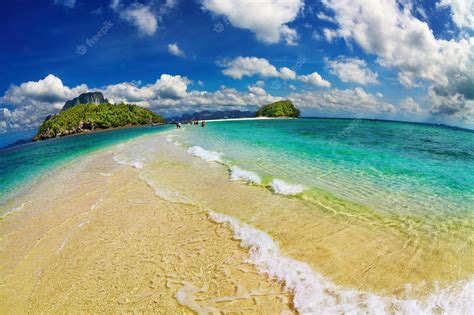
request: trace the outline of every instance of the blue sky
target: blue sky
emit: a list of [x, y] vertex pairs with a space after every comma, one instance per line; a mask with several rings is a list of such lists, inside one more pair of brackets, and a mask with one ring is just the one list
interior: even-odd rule
[[380, 118], [442, 123], [473, 128], [474, 99], [473, 82], [474, 38], [474, 5], [472, 0], [398, 1], [331, 0], [315, 1], [291, 0], [227, 0], [100, 1], [72, 0], [21, 1], [11, 1], [2, 5], [0, 65], [0, 133], [10, 133], [36, 128], [48, 114], [58, 112], [65, 101], [83, 92], [99, 90], [113, 102], [132, 102], [149, 108], [165, 116], [207, 109], [251, 109], [280, 98], [291, 98], [305, 116]]

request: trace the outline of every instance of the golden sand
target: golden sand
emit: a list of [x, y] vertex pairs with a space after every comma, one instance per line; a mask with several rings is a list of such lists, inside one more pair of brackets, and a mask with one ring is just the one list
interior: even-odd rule
[[233, 312], [238, 313], [292, 313], [289, 293], [284, 291], [281, 283], [269, 280], [245, 262], [247, 254], [232, 237], [231, 231], [224, 226], [210, 222], [206, 211], [194, 206], [168, 202], [155, 196], [152, 190], [139, 179], [137, 170], [116, 164], [109, 153], [103, 153], [67, 167], [36, 186], [24, 198], [28, 200], [22, 211], [12, 214], [0, 221], [0, 229], [2, 235], [0, 257], [1, 264], [0, 313], [5, 314], [32, 312], [62, 313], [67, 312], [135, 312], [188, 313], [192, 311], [203, 313]]
[[[270, 280], [245, 261], [249, 253], [233, 237], [233, 232], [224, 225], [213, 223], [208, 216], [208, 210], [229, 215], [269, 234], [281, 248], [282, 254], [307, 264], [316, 272], [341, 288], [403, 299], [423, 298], [434, 292], [434, 285], [446, 286], [468, 279], [474, 272], [472, 261], [473, 237], [462, 229], [446, 238], [431, 238], [429, 231], [423, 234], [418, 222], [406, 222], [406, 229], [396, 229], [382, 221], [369, 221], [356, 211], [341, 212], [321, 196], [319, 206], [301, 199], [277, 195], [262, 187], [229, 181], [227, 166], [190, 156], [185, 149], [166, 141], [166, 135], [150, 136], [91, 155], [66, 166], [39, 183], [27, 194], [16, 199], [9, 207], [24, 207], [0, 221], [1, 240], [0, 245], [0, 313], [49, 312], [120, 312], [124, 311], [174, 313], [266, 313], [295, 312], [292, 303], [292, 293], [284, 290], [282, 283]], [[465, 238], [466, 242], [452, 241]]]

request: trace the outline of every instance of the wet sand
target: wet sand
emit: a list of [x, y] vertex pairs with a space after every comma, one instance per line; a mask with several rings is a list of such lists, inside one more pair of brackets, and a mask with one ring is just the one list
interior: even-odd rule
[[0, 310], [2, 314], [51, 312], [128, 312], [189, 313], [193, 311], [200, 313], [236, 312], [255, 313], [293, 313], [290, 293], [284, 291], [281, 283], [269, 280], [246, 261], [247, 253], [232, 236], [232, 232], [226, 226], [210, 221], [206, 210], [194, 206], [168, 202], [156, 196], [150, 187], [138, 178], [138, 171], [128, 166], [114, 163], [111, 153], [103, 152], [68, 165], [36, 186], [28, 194], [15, 201], [25, 204], [22, 210], [11, 214], [0, 221], [1, 238], [0, 257], [1, 265]]
[[[234, 313], [294, 313], [299, 309], [319, 310], [324, 309], [339, 313], [352, 310], [395, 313], [417, 304], [417, 310], [441, 310], [457, 299], [468, 301], [472, 284], [465, 285], [473, 273], [471, 257], [472, 235], [460, 246], [453, 246], [452, 239], [433, 239], [412, 229], [409, 221], [405, 230], [396, 229], [382, 221], [367, 220], [366, 215], [321, 196], [318, 206], [299, 198], [278, 195], [266, 188], [230, 180], [227, 166], [192, 156], [165, 134], [145, 137], [98, 152], [64, 166], [37, 184], [26, 194], [17, 198], [7, 206], [21, 208], [0, 221], [1, 240], [0, 245], [0, 313], [49, 312], [87, 312]], [[283, 283], [268, 278], [261, 266], [249, 263], [249, 248], [243, 248], [229, 225], [217, 223], [208, 215], [214, 212], [228, 215], [267, 233], [270, 241], [263, 236], [263, 247], [274, 241], [282, 251], [274, 257], [261, 257], [263, 262], [288, 257], [304, 264], [305, 275], [295, 272], [296, 265], [291, 262], [283, 267], [275, 277], [285, 278], [300, 290], [286, 291]], [[465, 228], [452, 238], [466, 238]], [[468, 302], [461, 302], [462, 309], [469, 308]], [[379, 304], [369, 306], [375, 299]]]

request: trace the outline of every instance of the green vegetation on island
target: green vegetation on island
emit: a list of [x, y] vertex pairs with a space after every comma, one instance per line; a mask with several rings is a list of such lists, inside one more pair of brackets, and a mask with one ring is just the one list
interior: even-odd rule
[[47, 118], [39, 128], [37, 135], [33, 139], [34, 141], [96, 130], [120, 127], [159, 124], [164, 123], [164, 119], [151, 111], [135, 105], [125, 104], [111, 105], [113, 104], [79, 104], [64, 110], [58, 114]]
[[294, 106], [290, 100], [282, 100], [284, 101], [279, 101], [262, 106], [256, 113], [257, 117], [263, 116], [268, 117], [299, 117], [300, 111]]

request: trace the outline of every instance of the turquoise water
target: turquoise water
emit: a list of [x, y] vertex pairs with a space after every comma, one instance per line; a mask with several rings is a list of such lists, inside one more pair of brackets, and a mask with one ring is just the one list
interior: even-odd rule
[[101, 148], [120, 142], [129, 140], [145, 134], [150, 134], [167, 130], [171, 127], [169, 126], [160, 126], [156, 127], [141, 127], [125, 129], [121, 129], [67, 137], [32, 143], [0, 150], [0, 204], [13, 194], [19, 192], [27, 188], [33, 181], [33, 180], [52, 168], [59, 166], [80, 156]]
[[304, 185], [306, 195], [319, 190], [329, 192], [341, 198], [367, 206], [380, 212], [415, 214], [423, 216], [433, 214], [463, 215], [474, 210], [474, 132], [470, 131], [429, 125], [381, 121], [330, 119], [289, 119], [285, 120], [266, 120], [211, 122], [206, 128], [187, 126], [178, 131], [176, 140], [188, 146], [199, 146], [206, 150], [221, 153], [221, 159], [227, 164], [256, 173], [268, 184], [271, 179], [277, 178], [291, 184]]

